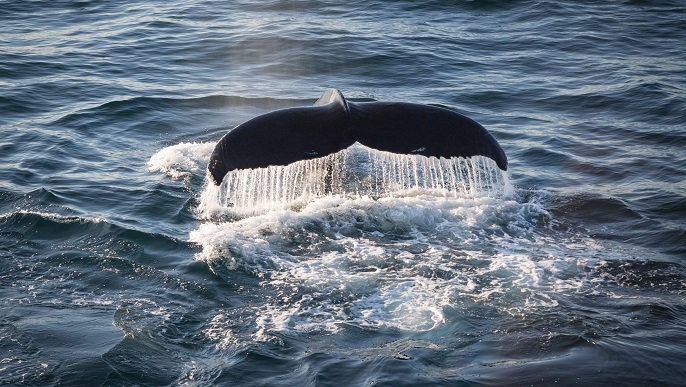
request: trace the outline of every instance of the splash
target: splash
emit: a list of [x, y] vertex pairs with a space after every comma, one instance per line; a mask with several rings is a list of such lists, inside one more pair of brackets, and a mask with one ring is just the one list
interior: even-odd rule
[[181, 143], [164, 148], [159, 151], [151, 157], [147, 164], [149, 171], [159, 171], [166, 174], [175, 179], [182, 178], [201, 172], [205, 169], [206, 163], [204, 160], [208, 159], [215, 145], [214, 143]]
[[549, 215], [540, 205], [498, 198], [458, 198], [423, 195], [400, 197], [391, 196], [378, 198], [331, 195], [314, 200], [298, 211], [284, 209], [224, 222], [205, 222], [190, 234], [190, 240], [203, 248], [196, 258], [207, 263], [211, 270], [229, 282], [246, 275], [255, 279], [260, 289], [259, 301], [245, 309], [229, 312], [218, 321], [219, 326], [228, 327], [241, 319], [235, 314], [253, 316], [252, 331], [256, 340], [271, 340], [275, 332], [336, 332], [348, 326], [377, 330], [430, 331], [439, 327], [462, 309], [468, 311], [478, 306], [491, 308], [496, 313], [520, 316], [538, 308], [551, 308], [557, 306], [554, 294], [560, 289], [577, 289], [582, 288], [586, 271], [593, 263], [565, 257], [566, 252], [549, 255], [545, 249], [550, 242], [536, 232], [536, 223]]
[[239, 216], [262, 213], [270, 210], [301, 207], [315, 199], [329, 195], [348, 195], [376, 197], [426, 195], [450, 197], [503, 197], [513, 192], [507, 172], [501, 171], [491, 159], [479, 156], [468, 158], [439, 158], [416, 155], [404, 155], [375, 150], [358, 145], [322, 158], [301, 161], [285, 166], [271, 166], [267, 168], [230, 171], [220, 187], [207, 184], [201, 196], [198, 211], [204, 217], [209, 217], [218, 212], [230, 212]]
[[[554, 292], [561, 288], [579, 289], [584, 280], [573, 270], [588, 267], [584, 262], [560, 263], [558, 259], [529, 259], [530, 251], [543, 249], [535, 225], [550, 215], [538, 203], [520, 203], [507, 175], [489, 159], [483, 157], [443, 159], [387, 153], [357, 145], [336, 154], [283, 166], [229, 172], [219, 188], [206, 181], [199, 199], [198, 214], [207, 220], [188, 236], [203, 249], [195, 258], [206, 262], [216, 274], [227, 279], [245, 275], [256, 280], [262, 290], [259, 303], [236, 311], [228, 310], [216, 319], [217, 329], [207, 334], [221, 334], [221, 342], [227, 344], [236, 341], [235, 330], [251, 332], [256, 340], [270, 340], [275, 332], [337, 331], [346, 326], [426, 332], [442, 325], [456, 311], [454, 307], [487, 304], [499, 313], [518, 315], [539, 307], [555, 307]], [[182, 145], [159, 152], [167, 156], [154, 163], [161, 170], [170, 170], [201, 177], [210, 147], [202, 144]], [[549, 278], [552, 263], [563, 274]], [[246, 318], [251, 328], [232, 325]]]

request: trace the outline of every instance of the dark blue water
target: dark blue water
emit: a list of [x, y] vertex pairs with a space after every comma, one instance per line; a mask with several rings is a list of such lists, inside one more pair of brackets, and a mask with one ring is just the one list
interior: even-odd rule
[[[480, 1], [371, 2], [281, 1], [0, 1], [0, 385], [251, 385], [649, 385], [682, 385], [686, 375], [686, 44], [686, 7], [677, 1], [558, 2]], [[472, 117], [491, 131], [510, 158], [509, 189], [500, 194], [440, 195], [417, 191], [375, 196], [350, 194], [308, 198], [301, 203], [238, 215], [223, 207], [207, 184], [205, 169], [212, 147], [224, 133], [253, 116], [284, 107], [311, 105], [327, 87], [337, 87], [352, 101], [401, 101], [441, 105]]]

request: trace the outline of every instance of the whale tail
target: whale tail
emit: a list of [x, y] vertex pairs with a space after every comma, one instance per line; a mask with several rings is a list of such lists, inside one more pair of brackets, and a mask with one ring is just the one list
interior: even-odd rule
[[214, 184], [220, 185], [227, 172], [238, 169], [264, 168], [273, 165], [287, 165], [297, 161], [323, 157], [346, 148], [357, 142], [374, 149], [396, 153], [450, 158], [457, 157], [485, 156], [494, 160], [500, 169], [507, 170], [507, 157], [497, 141], [485, 128], [472, 119], [451, 110], [434, 106], [396, 102], [379, 102], [357, 103], [348, 102], [338, 90], [328, 89], [313, 106], [282, 109], [256, 117], [236, 127], [221, 138], [211, 154], [208, 170]]

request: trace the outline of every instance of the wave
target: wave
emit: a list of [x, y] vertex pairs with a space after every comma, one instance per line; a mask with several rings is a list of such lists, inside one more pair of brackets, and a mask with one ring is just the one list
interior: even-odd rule
[[[682, 224], [673, 221], [661, 214], [665, 208], [676, 209], [680, 196], [676, 194], [667, 195], [664, 191], [657, 194], [652, 186], [651, 190], [646, 190], [647, 199], [655, 199], [642, 205], [641, 200], [635, 204], [631, 204], [622, 199], [593, 193], [585, 193], [556, 197], [550, 201], [550, 210], [559, 224], [564, 224], [566, 228], [580, 228], [594, 238], [606, 241], [619, 241], [647, 248], [651, 257], [664, 253], [680, 256], [686, 251], [686, 243], [682, 237], [686, 234], [686, 230]], [[678, 217], [678, 211], [672, 214]]]

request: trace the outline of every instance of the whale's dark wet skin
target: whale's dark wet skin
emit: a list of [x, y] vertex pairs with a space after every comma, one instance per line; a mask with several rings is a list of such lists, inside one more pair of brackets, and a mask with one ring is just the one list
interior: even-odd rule
[[212, 153], [208, 167], [213, 182], [217, 185], [221, 184], [227, 172], [238, 169], [264, 168], [273, 165], [287, 165], [297, 161], [319, 158], [342, 150], [357, 142], [374, 149], [401, 154], [415, 154], [431, 157], [468, 157], [480, 155], [493, 159], [501, 170], [507, 170], [507, 157], [497, 141], [485, 128], [475, 121], [454, 111], [434, 106], [397, 102], [352, 103], [347, 101], [338, 90], [328, 89], [313, 106], [279, 110], [256, 117], [236, 127], [220, 140]]

